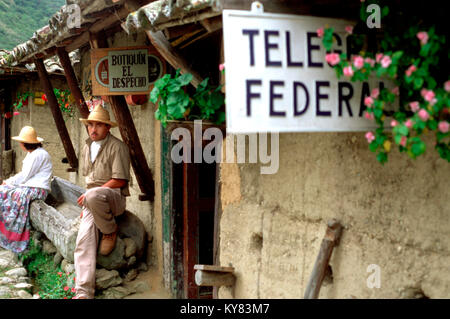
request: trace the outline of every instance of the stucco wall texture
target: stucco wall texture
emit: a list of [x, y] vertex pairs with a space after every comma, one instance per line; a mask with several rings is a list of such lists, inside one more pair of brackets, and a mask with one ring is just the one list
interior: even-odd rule
[[[236, 281], [234, 287], [222, 287], [219, 291], [219, 298], [303, 298], [326, 229], [327, 221], [333, 218], [340, 220], [344, 227], [340, 243], [334, 250], [330, 262], [332, 269], [332, 280], [326, 280], [321, 287], [319, 298], [450, 298], [450, 292], [450, 205], [450, 165], [439, 157], [433, 149], [433, 136], [426, 137], [428, 150], [425, 155], [413, 160], [395, 150], [391, 152], [389, 162], [383, 166], [376, 161], [375, 154], [370, 152], [363, 133], [280, 133], [279, 145], [280, 163], [278, 173], [271, 175], [260, 175], [260, 164], [221, 164], [222, 201], [222, 215], [220, 223], [220, 265], [235, 267]], [[372, 264], [379, 266], [380, 288], [370, 288], [366, 281], [374, 282], [375, 271], [367, 268]], [[236, 185], [231, 191], [227, 186]]]

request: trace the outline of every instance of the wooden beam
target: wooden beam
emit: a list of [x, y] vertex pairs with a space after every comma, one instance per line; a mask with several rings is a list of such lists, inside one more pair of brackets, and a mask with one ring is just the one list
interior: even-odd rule
[[197, 270], [195, 274], [195, 281], [198, 286], [212, 286], [216, 287], [225, 286], [230, 286], [234, 285], [235, 281], [235, 277], [233, 273], [225, 272], [206, 271], [202, 270]]
[[87, 118], [89, 114], [89, 110], [85, 102], [84, 97], [79, 87], [77, 79], [74, 71], [68, 54], [66, 50], [62, 47], [58, 47], [57, 52], [60, 62], [63, 67], [65, 74], [66, 79], [71, 92], [75, 100], [75, 104], [76, 104], [80, 112], [82, 118]]
[[133, 120], [124, 96], [120, 95], [121, 96], [109, 96], [111, 106], [116, 120], [119, 125], [119, 129], [124, 143], [128, 146], [130, 154], [130, 158], [133, 169], [140, 188], [144, 195], [139, 196], [139, 200], [147, 200], [154, 201], [154, 182], [152, 173], [147, 163]]
[[[143, 194], [139, 195], [139, 200], [143, 201], [146, 200], [154, 201], [154, 182], [152, 174], [145, 157], [135, 125], [124, 96], [123, 95], [109, 96], [111, 106], [118, 124], [123, 142], [127, 145], [130, 153], [130, 158], [133, 169], [140, 188]], [[97, 34], [90, 34], [90, 43], [92, 48], [96, 48], [107, 47], [106, 37]]]
[[176, 49], [172, 47], [168, 40], [165, 37], [162, 31], [155, 32], [149, 31], [145, 31], [152, 44], [164, 58], [164, 59], [176, 69], [181, 69], [181, 74], [190, 73], [194, 76], [191, 83], [196, 88], [203, 80], [201, 76], [197, 72], [192, 69], [187, 61]]
[[41, 84], [45, 93], [47, 97], [48, 102], [55, 121], [56, 126], [62, 142], [67, 158], [69, 163], [72, 168], [78, 168], [78, 160], [75, 153], [68, 131], [65, 124], [63, 116], [56, 97], [54, 93], [52, 84], [51, 83], [43, 61], [43, 59], [35, 59], [34, 63], [38, 72]]
[[318, 297], [323, 280], [326, 274], [329, 263], [334, 247], [338, 245], [341, 237], [343, 227], [337, 220], [333, 219], [328, 222], [326, 233], [322, 241], [319, 253], [316, 260], [304, 295], [304, 299], [317, 299]]

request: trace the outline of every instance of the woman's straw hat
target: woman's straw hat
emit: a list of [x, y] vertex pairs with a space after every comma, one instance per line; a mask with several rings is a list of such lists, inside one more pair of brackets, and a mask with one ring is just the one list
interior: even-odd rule
[[97, 105], [94, 109], [89, 115], [87, 119], [84, 119], [80, 118], [80, 121], [87, 125], [89, 121], [99, 122], [111, 125], [111, 127], [116, 127], [117, 123], [110, 121], [110, 119], [109, 112], [100, 105]]
[[38, 137], [36, 132], [34, 128], [30, 126], [26, 126], [21, 129], [19, 136], [15, 136], [11, 139], [21, 142], [31, 144], [35, 144], [40, 143], [45, 140], [40, 137]]

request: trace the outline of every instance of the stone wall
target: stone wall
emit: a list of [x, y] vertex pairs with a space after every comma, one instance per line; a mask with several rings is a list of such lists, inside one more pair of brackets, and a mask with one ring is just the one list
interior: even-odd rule
[[[369, 150], [363, 133], [297, 133], [280, 135], [279, 147], [280, 163], [278, 173], [271, 175], [260, 175], [260, 164], [221, 164], [222, 193], [221, 198], [223, 211], [220, 223], [220, 265], [234, 267], [237, 278], [234, 288], [222, 287], [219, 291], [220, 298], [302, 298], [325, 232], [327, 220], [338, 218], [344, 227], [340, 245], [335, 249], [331, 258], [332, 278], [323, 283], [319, 298], [415, 298], [419, 297], [450, 298], [450, 276], [447, 270], [450, 262], [450, 209], [448, 203], [450, 184], [450, 166], [436, 154], [433, 148], [433, 136], [427, 138], [427, 153], [414, 161], [395, 150], [391, 152], [389, 162], [382, 167]], [[366, 280], [376, 272], [367, 268], [372, 264], [379, 266], [380, 288], [369, 288]]]

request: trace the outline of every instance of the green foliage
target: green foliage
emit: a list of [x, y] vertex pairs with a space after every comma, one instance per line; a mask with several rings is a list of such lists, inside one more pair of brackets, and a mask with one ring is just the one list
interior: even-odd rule
[[64, 273], [59, 266], [55, 266], [52, 255], [44, 253], [38, 245], [37, 246], [31, 238], [29, 245], [29, 248], [18, 256], [19, 260], [21, 260], [26, 268], [29, 274], [34, 280], [35, 288], [42, 299], [70, 299], [75, 296], [74, 277]]
[[[388, 154], [393, 143], [397, 144], [400, 152], [404, 152], [414, 159], [426, 152], [426, 145], [422, 139], [423, 135], [433, 132], [436, 139], [435, 149], [442, 158], [450, 162], [450, 134], [448, 127], [450, 120], [450, 100], [449, 91], [450, 81], [448, 73], [440, 67], [446, 64], [450, 55], [445, 35], [439, 35], [436, 25], [423, 26], [423, 20], [415, 24], [414, 17], [398, 10], [388, 8], [392, 5], [386, 0], [367, 0], [361, 4], [360, 16], [361, 20], [354, 29], [358, 31], [348, 37], [351, 42], [351, 47], [360, 49], [350, 60], [345, 54], [341, 54], [339, 63], [333, 66], [339, 79], [344, 75], [344, 68], [351, 68], [353, 72], [350, 81], [366, 81], [371, 76], [391, 79], [397, 86], [395, 90], [383, 89], [378, 94], [372, 91], [370, 98], [366, 97], [366, 117], [373, 119], [378, 126], [374, 133], [369, 131], [366, 135], [370, 150], [377, 153], [377, 160], [383, 164], [388, 160]], [[371, 12], [367, 12], [367, 5], [378, 4], [381, 9], [381, 16], [384, 21], [380, 38], [376, 46], [369, 46], [370, 31], [366, 26], [366, 21]], [[333, 43], [333, 29], [329, 28], [324, 30], [322, 42], [327, 52], [331, 54]], [[393, 114], [387, 106], [392, 104], [398, 98], [401, 106]], [[385, 130], [387, 119], [392, 116], [393, 121], [387, 124], [393, 127], [392, 132]], [[364, 59], [364, 65], [356, 65], [356, 59]], [[360, 51], [364, 44], [367, 51]], [[409, 21], [400, 22], [406, 16]]]
[[66, 1], [64, 0], [13, 0], [0, 0], [0, 48], [3, 49], [11, 50], [17, 45], [30, 39], [34, 32], [48, 24], [48, 21], [52, 15], [56, 13]]
[[159, 104], [155, 114], [156, 119], [161, 121], [165, 128], [168, 120], [177, 120], [181, 119], [190, 120], [201, 119], [210, 120], [218, 124], [224, 123], [225, 118], [225, 113], [220, 109], [224, 104], [224, 96], [221, 91], [221, 86], [214, 88], [208, 83], [209, 79], [207, 78], [198, 85], [195, 92], [191, 97], [188, 93], [188, 86], [192, 79], [192, 73], [180, 74], [180, 69], [178, 69], [174, 77], [168, 74], [157, 80], [150, 94], [150, 101], [155, 104]]

